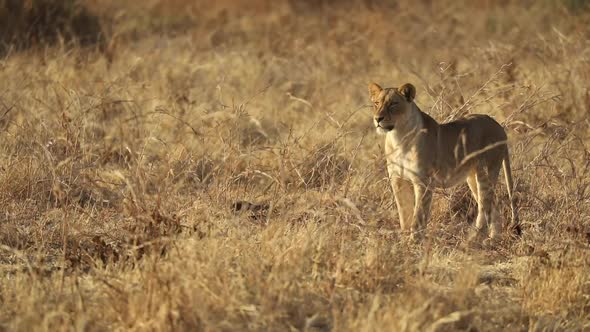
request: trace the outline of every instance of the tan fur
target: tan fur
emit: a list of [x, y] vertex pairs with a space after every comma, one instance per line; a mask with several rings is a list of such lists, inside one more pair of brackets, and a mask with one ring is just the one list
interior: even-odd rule
[[385, 150], [388, 172], [394, 192], [402, 230], [412, 230], [413, 236], [419, 236], [428, 221], [433, 189], [451, 187], [463, 181], [467, 182], [478, 205], [478, 214], [476, 222], [477, 235], [490, 226], [489, 235], [492, 239], [497, 236], [499, 227], [492, 218], [494, 199], [494, 188], [501, 167], [503, 166], [512, 210], [512, 227], [516, 233], [521, 234], [513, 194], [513, 187], [507, 143], [507, 136], [502, 126], [487, 115], [473, 114], [449, 123], [439, 124], [432, 118], [420, 110], [414, 102], [416, 91], [415, 87], [409, 83], [397, 88], [383, 88], [373, 82], [369, 86], [370, 99], [374, 103], [373, 120], [378, 133], [385, 135]]

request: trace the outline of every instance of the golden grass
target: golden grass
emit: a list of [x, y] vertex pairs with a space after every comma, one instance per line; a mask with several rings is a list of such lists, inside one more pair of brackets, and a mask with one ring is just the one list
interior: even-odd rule
[[[228, 1], [205, 2], [89, 0], [82, 3], [99, 18], [111, 39], [99, 50], [55, 44], [10, 53], [0, 60], [0, 274], [0, 327], [7, 330], [160, 330], [446, 331], [450, 330], [497, 331], [590, 330], [590, 86], [589, 17], [581, 2], [459, 1], [400, 1], [387, 5], [374, 1]], [[421, 245], [410, 244], [400, 233], [394, 204], [384, 168], [382, 138], [373, 133], [365, 85], [373, 80], [390, 87], [410, 81], [418, 87], [417, 105], [441, 122], [469, 112], [491, 114], [508, 128], [518, 203], [525, 233], [520, 240], [506, 238], [492, 248], [462, 247], [473, 218], [473, 205], [463, 186], [436, 193], [427, 240]], [[235, 214], [231, 207], [236, 200], [265, 204], [261, 212]], [[510, 214], [504, 185], [498, 185], [499, 217], [508, 221]]]

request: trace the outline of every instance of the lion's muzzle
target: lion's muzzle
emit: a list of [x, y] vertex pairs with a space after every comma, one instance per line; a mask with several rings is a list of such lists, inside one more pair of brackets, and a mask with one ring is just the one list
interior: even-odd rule
[[381, 122], [384, 120], [384, 117], [375, 117], [374, 120], [375, 127], [380, 131], [386, 132], [390, 131], [394, 129], [394, 125], [388, 124], [390, 125], [386, 125]]

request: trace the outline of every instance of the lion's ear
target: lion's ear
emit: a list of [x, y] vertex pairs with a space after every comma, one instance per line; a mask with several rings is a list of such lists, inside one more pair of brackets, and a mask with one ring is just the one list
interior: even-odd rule
[[412, 84], [408, 83], [402, 85], [398, 90], [400, 93], [402, 95], [410, 102], [411, 102], [415, 99], [416, 93], [416, 89]]
[[369, 93], [371, 101], [376, 101], [376, 100], [383, 89], [378, 84], [374, 83], [370, 83], [368, 86]]

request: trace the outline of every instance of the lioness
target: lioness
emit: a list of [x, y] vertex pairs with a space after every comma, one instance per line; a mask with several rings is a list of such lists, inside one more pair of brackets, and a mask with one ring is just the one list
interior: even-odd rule
[[449, 123], [439, 124], [432, 117], [421, 111], [415, 103], [416, 89], [412, 84], [407, 83], [398, 88], [381, 88], [376, 82], [368, 85], [371, 100], [374, 105], [374, 124], [378, 133], [385, 135], [385, 151], [389, 176], [393, 188], [402, 230], [412, 230], [412, 238], [419, 237], [429, 218], [433, 188], [451, 188], [465, 179], [478, 205], [478, 214], [476, 222], [476, 230], [472, 236], [483, 233], [490, 223], [489, 236], [492, 240], [498, 236], [499, 227], [492, 217], [494, 198], [494, 187], [499, 175], [500, 168], [503, 165], [512, 213], [511, 227], [519, 236], [521, 232], [513, 196], [513, 184], [507, 144], [507, 136], [502, 126], [487, 115], [473, 114]]

